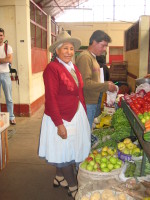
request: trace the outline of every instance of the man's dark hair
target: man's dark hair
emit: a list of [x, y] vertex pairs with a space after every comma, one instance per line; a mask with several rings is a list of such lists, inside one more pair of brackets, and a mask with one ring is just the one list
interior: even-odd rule
[[90, 38], [89, 41], [89, 45], [91, 45], [95, 39], [96, 43], [97, 42], [105, 41], [109, 43], [111, 42], [111, 40], [110, 36], [103, 31], [99, 30], [97, 30], [94, 32], [93, 33]]
[[0, 28], [0, 32], [2, 32], [4, 36], [4, 30], [5, 29]]

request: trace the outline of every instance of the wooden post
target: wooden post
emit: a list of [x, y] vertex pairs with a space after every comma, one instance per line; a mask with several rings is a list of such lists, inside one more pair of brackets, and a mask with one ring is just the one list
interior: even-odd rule
[[1, 170], [5, 167], [8, 162], [8, 142], [7, 131], [7, 127], [5, 130], [0, 133], [1, 135], [1, 146], [0, 161], [0, 170]]

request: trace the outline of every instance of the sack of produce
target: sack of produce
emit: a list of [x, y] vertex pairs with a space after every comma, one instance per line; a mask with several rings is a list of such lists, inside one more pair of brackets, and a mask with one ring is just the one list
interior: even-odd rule
[[79, 188], [78, 192], [76, 196], [75, 200], [109, 200], [107, 199], [114, 200], [133, 200], [133, 198], [127, 194], [123, 192], [117, 192], [108, 187], [108, 188], [102, 190], [101, 188], [100, 190], [100, 186], [99, 184], [91, 183], [91, 182]]
[[118, 180], [119, 179], [119, 175], [123, 167], [124, 163], [119, 159], [118, 158], [116, 154], [116, 149], [112, 149], [107, 147], [103, 147], [100, 152], [97, 150], [93, 150], [89, 155], [79, 166], [78, 177], [77, 175], [78, 181], [78, 185], [80, 186], [85, 184], [90, 181], [96, 181], [103, 182], [103, 180], [107, 180], [114, 179]]

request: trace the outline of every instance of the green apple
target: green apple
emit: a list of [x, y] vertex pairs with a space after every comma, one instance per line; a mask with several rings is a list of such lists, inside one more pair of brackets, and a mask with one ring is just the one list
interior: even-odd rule
[[117, 162], [117, 158], [113, 157], [109, 157], [111, 158], [109, 160], [111, 164], [116, 164]]
[[87, 165], [87, 162], [85, 160], [82, 164], [81, 162], [81, 167], [82, 169], [86, 169]]
[[117, 164], [121, 166], [122, 164], [122, 162], [119, 158], [117, 161]]
[[100, 164], [100, 167], [101, 169], [106, 167], [107, 165], [107, 164], [103, 162], [103, 163]]
[[95, 159], [101, 159], [101, 153], [100, 155], [99, 153], [95, 155]]
[[101, 160], [101, 162], [106, 163], [108, 161], [106, 157], [102, 157]]
[[104, 172], [109, 172], [110, 170], [106, 167], [104, 168], [102, 168], [101, 171]]
[[101, 160], [99, 159], [95, 159], [95, 162], [99, 164], [101, 163]]
[[95, 163], [93, 167], [95, 169], [99, 168], [101, 166], [97, 163]]
[[114, 168], [113, 164], [109, 163], [107, 166], [107, 167], [110, 171]]
[[93, 153], [91, 153], [90, 152], [89, 157], [92, 157], [94, 160], [95, 157]]
[[93, 160], [88, 163], [93, 166], [95, 165], [95, 161]]
[[92, 171], [93, 170], [93, 166], [89, 164], [88, 164], [86, 168], [88, 171]]
[[116, 164], [114, 165], [114, 169], [119, 169], [120, 167], [120, 165]]

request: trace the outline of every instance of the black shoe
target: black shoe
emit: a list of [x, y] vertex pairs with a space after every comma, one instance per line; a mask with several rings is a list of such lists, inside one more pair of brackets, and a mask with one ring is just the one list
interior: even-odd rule
[[[77, 193], [78, 189], [78, 188], [72, 191], [69, 189], [68, 190], [68, 196], [70, 196], [74, 198], [74, 200]], [[73, 194], [74, 193], [76, 194]]]
[[55, 176], [55, 179], [54, 179], [57, 183], [58, 184], [54, 183], [53, 182], [53, 187], [57, 187], [62, 186], [60, 187], [67, 188], [68, 190], [68, 185], [66, 186], [61, 185], [61, 181], [62, 182], [66, 179], [63, 178], [60, 182]]

